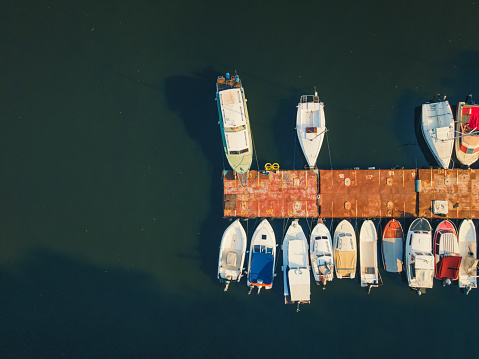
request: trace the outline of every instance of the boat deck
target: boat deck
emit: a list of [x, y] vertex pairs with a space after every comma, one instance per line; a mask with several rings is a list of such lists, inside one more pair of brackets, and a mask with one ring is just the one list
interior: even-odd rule
[[228, 80], [224, 78], [218, 78], [217, 81], [217, 85], [218, 91], [231, 88], [241, 88], [241, 81], [236, 82], [235, 76], [233, 76]]
[[[308, 170], [290, 171], [249, 171], [248, 186], [241, 186], [233, 171], [223, 171], [224, 195], [224, 217], [233, 217], [254, 218], [259, 217], [282, 218], [316, 218], [320, 216], [324, 218], [381, 218], [385, 217], [398, 218], [404, 217], [449, 218], [479, 218], [479, 177], [474, 169], [453, 169], [449, 170], [439, 169], [426, 169], [414, 170], [403, 169], [385, 170], [322, 170], [313, 173]], [[432, 210], [434, 201], [447, 201], [447, 214], [434, 214]], [[420, 180], [420, 188], [416, 188], [416, 180]]]

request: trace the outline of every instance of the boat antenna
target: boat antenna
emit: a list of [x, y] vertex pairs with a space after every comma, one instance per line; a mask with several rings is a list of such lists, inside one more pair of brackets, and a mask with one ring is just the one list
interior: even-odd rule
[[316, 86], [314, 86], [314, 92], [315, 96], [318, 96], [316, 88]]

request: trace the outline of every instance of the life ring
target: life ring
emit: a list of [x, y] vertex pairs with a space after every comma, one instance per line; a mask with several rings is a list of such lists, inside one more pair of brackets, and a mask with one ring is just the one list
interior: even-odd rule
[[266, 163], [265, 166], [264, 165], [266, 171], [270, 171], [272, 168], [272, 167], [271, 163]]
[[272, 163], [271, 169], [276, 171], [279, 170], [280, 167], [278, 163], [274, 163], [273, 165]]

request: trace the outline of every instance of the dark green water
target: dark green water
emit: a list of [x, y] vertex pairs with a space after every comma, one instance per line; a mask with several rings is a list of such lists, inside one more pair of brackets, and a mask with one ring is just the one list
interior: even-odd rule
[[[326, 291], [312, 286], [311, 303], [300, 310], [284, 305], [280, 270], [272, 291], [248, 297], [245, 282], [231, 286], [227, 294], [215, 278], [220, 237], [229, 222], [222, 219], [222, 150], [215, 100], [216, 76], [237, 69], [245, 88], [259, 165], [277, 161], [283, 169], [302, 168], [302, 158], [294, 143], [295, 107], [300, 95], [310, 94], [315, 85], [324, 104], [333, 168], [379, 168], [427, 166], [426, 159], [415, 144], [414, 109], [441, 91], [453, 105], [470, 93], [479, 98], [479, 3], [475, 1], [345, 1], [277, 2], [185, 1], [5, 1], [0, 4], [0, 146], [2, 153], [0, 180], [0, 347], [1, 358], [190, 358], [289, 357], [380, 358], [476, 356], [474, 343], [464, 339], [475, 334], [479, 290], [473, 290], [467, 298], [455, 285], [444, 289], [437, 280], [434, 289], [419, 298], [397, 275], [381, 272], [385, 284], [368, 296], [356, 281], [334, 280]], [[318, 158], [319, 168], [331, 168], [326, 146]], [[282, 221], [272, 222], [278, 238], [282, 235]], [[249, 221], [248, 230], [251, 235], [256, 221]]]

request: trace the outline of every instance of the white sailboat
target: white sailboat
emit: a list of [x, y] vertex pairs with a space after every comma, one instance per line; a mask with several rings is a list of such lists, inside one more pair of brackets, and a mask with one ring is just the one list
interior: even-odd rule
[[245, 95], [243, 87], [238, 75], [231, 77], [227, 72], [226, 77], [218, 76], [217, 83], [216, 98], [218, 109], [224, 150], [229, 163], [232, 168], [237, 174], [242, 185], [247, 185], [247, 175], [252, 163], [253, 153], [253, 148], [251, 130]]
[[337, 278], [341, 279], [344, 278], [348, 278], [352, 279], [355, 278], [357, 262], [357, 252], [356, 235], [353, 227], [350, 222], [346, 220], [342, 220], [338, 225], [334, 233], [333, 245], [334, 255], [335, 270]]
[[230, 282], [235, 281], [239, 282], [242, 276], [246, 250], [247, 240], [247, 236], [245, 231], [238, 218], [226, 229], [223, 235], [220, 246], [218, 264], [218, 273], [217, 277], [221, 282], [226, 282], [225, 291], [228, 289]]
[[360, 268], [360, 277], [361, 287], [369, 287], [368, 293], [370, 292], [371, 288], [380, 286], [380, 281], [377, 257], [377, 232], [374, 224], [371, 220], [367, 220], [362, 223], [359, 238]]
[[320, 101], [316, 91], [314, 95], [305, 95], [301, 96], [300, 101], [297, 107], [297, 116], [296, 125], [297, 135], [302, 149], [307, 161], [309, 167], [314, 168], [321, 148], [326, 130], [324, 110], [324, 103]]
[[406, 273], [409, 286], [416, 291], [420, 295], [424, 292], [426, 288], [433, 288], [434, 268], [434, 257], [432, 253], [432, 229], [428, 221], [423, 218], [417, 218], [411, 224], [406, 237], [405, 256]]
[[435, 158], [439, 166], [445, 169], [449, 167], [454, 144], [454, 120], [451, 108], [448, 102], [444, 98], [440, 100], [437, 96], [434, 101], [422, 105], [422, 132], [425, 140], [431, 152]]
[[318, 285], [322, 283], [324, 290], [327, 282], [333, 280], [334, 261], [333, 258], [332, 241], [330, 232], [323, 222], [318, 222], [311, 232], [310, 241], [310, 256], [312, 269], [315, 280]]
[[274, 271], [274, 267], [276, 255], [276, 242], [273, 229], [267, 219], [264, 219], [257, 227], [253, 235], [250, 246], [248, 266], [247, 284], [250, 288], [250, 293], [256, 286], [259, 295], [261, 288], [270, 289], [273, 287], [273, 280], [275, 275]]
[[464, 288], [466, 296], [472, 288], [477, 288], [478, 263], [477, 256], [476, 230], [473, 221], [469, 219], [467, 220], [463, 220], [459, 228], [458, 236], [459, 248], [459, 253], [463, 259], [460, 267], [458, 284], [460, 288]]
[[296, 218], [289, 227], [283, 241], [283, 268], [284, 290], [285, 304], [292, 303], [296, 303], [298, 312], [300, 303], [310, 303], [310, 272], [308, 254], [308, 245], [306, 237]]

